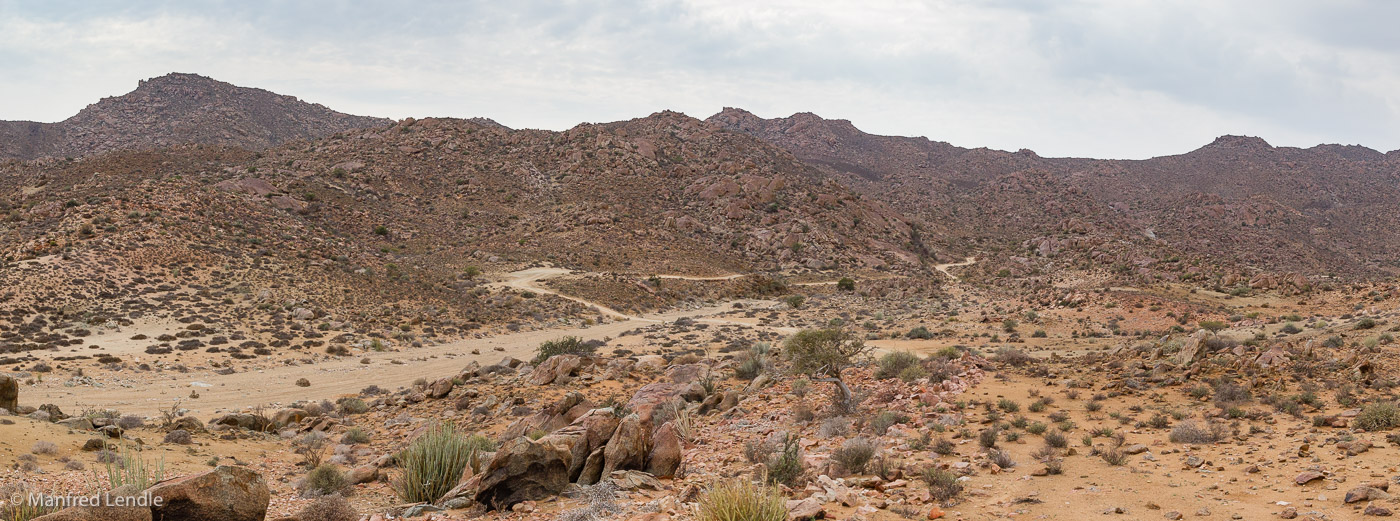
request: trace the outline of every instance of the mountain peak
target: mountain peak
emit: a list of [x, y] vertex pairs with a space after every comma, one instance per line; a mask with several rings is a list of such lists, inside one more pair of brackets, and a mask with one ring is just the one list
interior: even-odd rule
[[391, 122], [386, 119], [357, 116], [337, 112], [323, 106], [261, 89], [240, 87], [204, 76], [190, 73], [172, 73], [138, 82], [137, 89], [123, 95], [104, 98], [62, 122], [49, 124], [0, 121], [0, 158], [76, 157], [115, 150], [142, 150], [187, 143], [227, 145], [257, 150], [295, 140], [315, 138], [356, 128], [380, 126]]

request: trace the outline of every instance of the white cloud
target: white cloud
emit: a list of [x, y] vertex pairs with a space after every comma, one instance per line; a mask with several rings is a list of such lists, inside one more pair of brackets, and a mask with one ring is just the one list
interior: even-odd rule
[[847, 119], [870, 132], [924, 136], [968, 147], [1031, 148], [1044, 155], [1138, 157], [1183, 152], [1227, 133], [1259, 135], [1276, 144], [1308, 146], [1320, 142], [1362, 143], [1382, 150], [1400, 147], [1400, 40], [1382, 20], [1397, 14], [1391, 4], [1349, 0], [1323, 9], [1307, 2], [996, 1], [856, 2], [687, 0], [622, 2], [316, 3], [123, 4], [119, 10], [0, 3], [1, 118], [54, 121], [68, 116], [99, 97], [125, 93], [140, 79], [175, 71], [200, 73], [236, 84], [266, 88], [349, 112], [383, 116], [488, 116], [511, 126], [562, 129], [580, 122], [626, 119], [669, 108], [703, 118], [725, 106], [739, 106], [770, 117], [805, 111]]

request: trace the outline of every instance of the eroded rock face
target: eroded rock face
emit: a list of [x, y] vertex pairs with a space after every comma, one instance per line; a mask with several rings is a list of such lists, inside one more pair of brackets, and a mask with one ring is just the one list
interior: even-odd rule
[[14, 379], [8, 376], [0, 375], [0, 408], [6, 409], [13, 413], [18, 413], [18, 382]]
[[673, 422], [668, 422], [660, 427], [653, 437], [652, 448], [648, 457], [647, 472], [657, 477], [671, 477], [675, 475], [681, 463], [683, 455], [683, 443]]
[[583, 359], [577, 355], [563, 354], [550, 357], [535, 368], [530, 377], [530, 382], [534, 385], [546, 385], [576, 373], [583, 365]]
[[220, 466], [208, 472], [161, 482], [150, 489], [151, 496], [162, 498], [161, 506], [151, 508], [153, 518], [165, 521], [263, 521], [266, 516], [270, 498], [270, 493], [265, 481], [259, 473], [243, 467], [231, 466]]
[[565, 447], [558, 446], [543, 439], [535, 441], [525, 437], [518, 437], [507, 442], [497, 451], [496, 455], [482, 472], [475, 498], [478, 502], [498, 510], [504, 510], [520, 502], [541, 499], [561, 493], [569, 483], [568, 473], [571, 455]]
[[616, 470], [637, 469], [642, 469], [646, 462], [649, 434], [638, 414], [632, 414], [622, 419], [605, 450], [605, 462], [602, 474], [607, 475]]

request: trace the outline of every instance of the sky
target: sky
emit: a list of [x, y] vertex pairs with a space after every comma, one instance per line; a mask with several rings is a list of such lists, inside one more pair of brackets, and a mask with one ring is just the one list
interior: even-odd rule
[[1032, 0], [926, 1], [718, 0], [547, 2], [529, 0], [428, 2], [314, 1], [0, 1], [0, 119], [59, 122], [99, 99], [132, 91], [139, 80], [176, 72], [197, 73], [241, 86], [262, 88], [355, 114], [389, 117], [488, 117], [511, 127], [562, 130], [580, 123], [630, 119], [669, 109], [702, 119], [731, 106], [770, 118], [804, 112], [848, 120], [869, 133], [926, 137], [960, 146], [1034, 150], [1043, 156], [1142, 158], [1187, 152], [1226, 134], [1260, 136], [1274, 145], [1359, 144], [1383, 151], [1400, 149], [1400, 30], [1400, 2], [1351, 0]]

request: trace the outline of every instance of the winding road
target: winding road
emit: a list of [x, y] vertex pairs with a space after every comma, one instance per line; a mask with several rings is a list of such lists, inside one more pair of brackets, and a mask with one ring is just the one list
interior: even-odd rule
[[[196, 416], [206, 419], [218, 413], [265, 403], [277, 408], [301, 400], [322, 400], [355, 393], [372, 384], [388, 389], [408, 386], [420, 378], [433, 379], [451, 375], [474, 361], [486, 366], [507, 357], [530, 359], [539, 343], [564, 336], [577, 336], [587, 339], [616, 338], [622, 333], [642, 325], [672, 322], [684, 318], [717, 325], [741, 325], [789, 334], [797, 328], [760, 325], [756, 322], [715, 318], [740, 303], [749, 308], [778, 306], [772, 300], [738, 299], [698, 308], [673, 310], [634, 316], [623, 313], [598, 303], [559, 293], [538, 283], [547, 279], [575, 273], [567, 269], [540, 267], [508, 273], [505, 279], [490, 285], [558, 296], [590, 307], [613, 319], [589, 325], [517, 332], [476, 339], [465, 339], [394, 352], [372, 352], [317, 361], [312, 364], [290, 364], [248, 369], [228, 375], [218, 375], [205, 368], [185, 373], [170, 371], [128, 376], [120, 373], [102, 377], [103, 387], [65, 387], [62, 382], [51, 380], [22, 390], [24, 403], [54, 403], [66, 411], [88, 408], [116, 409], [126, 413], [154, 415], [177, 399]], [[132, 331], [112, 330], [89, 338], [91, 344], [102, 345], [127, 343]], [[663, 278], [695, 280], [727, 280], [743, 276], [738, 274], [715, 277], [658, 275]], [[969, 265], [976, 261], [970, 257], [965, 262], [940, 265], [935, 268], [956, 280], [946, 268]], [[303, 389], [295, 384], [299, 378], [306, 378], [312, 385]], [[129, 361], [139, 364], [141, 355], [136, 354]], [[200, 395], [198, 399], [190, 399], [192, 390]]]

